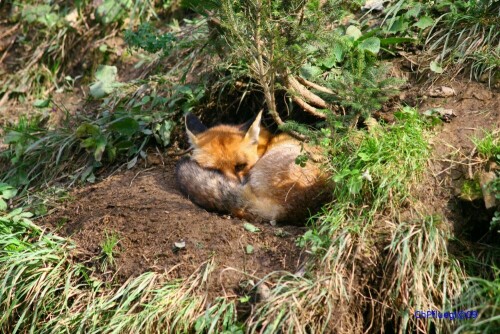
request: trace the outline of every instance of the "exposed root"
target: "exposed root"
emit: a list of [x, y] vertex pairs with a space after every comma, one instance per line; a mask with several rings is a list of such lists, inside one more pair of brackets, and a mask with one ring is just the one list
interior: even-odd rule
[[311, 104], [321, 108], [325, 109], [329, 108], [328, 104], [320, 97], [310, 91], [304, 86], [295, 79], [295, 77], [291, 75], [287, 75], [285, 79], [286, 85], [291, 91], [297, 93], [301, 96]]
[[295, 96], [292, 96], [292, 100], [296, 103], [303, 109], [307, 112], [319, 118], [325, 119], [326, 117], [323, 113], [319, 112], [318, 109], [312, 106], [297, 95], [293, 95]]
[[307, 87], [315, 89], [321, 92], [333, 95], [335, 95], [335, 92], [332, 90], [323, 86], [319, 85], [301, 77], [296, 77], [297, 81], [298, 81], [303, 85]]

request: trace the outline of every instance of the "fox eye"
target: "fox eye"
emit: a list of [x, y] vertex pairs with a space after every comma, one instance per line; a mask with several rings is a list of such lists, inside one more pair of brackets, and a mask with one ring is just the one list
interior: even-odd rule
[[239, 163], [241, 164], [236, 164], [235, 166], [235, 170], [236, 172], [240, 172], [244, 170], [247, 166], [247, 163]]

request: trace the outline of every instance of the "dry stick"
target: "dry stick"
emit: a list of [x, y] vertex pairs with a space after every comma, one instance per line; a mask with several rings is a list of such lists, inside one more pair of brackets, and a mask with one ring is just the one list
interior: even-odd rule
[[11, 92], [11, 90], [8, 90], [4, 92], [4, 94], [0, 100], [0, 107], [4, 105], [8, 100]]
[[0, 38], [3, 38], [10, 35], [11, 33], [19, 27], [20, 23], [18, 23], [11, 28], [7, 30], [0, 35]]
[[169, 153], [167, 155], [171, 157], [181, 156], [186, 154], [192, 151], [193, 149], [193, 147], [191, 147], [187, 149], [182, 151]]
[[0, 64], [1, 64], [7, 55], [9, 51], [14, 44], [17, 38], [13, 38], [11, 42], [10, 42], [8, 47], [5, 50], [1, 58], [0, 59]]

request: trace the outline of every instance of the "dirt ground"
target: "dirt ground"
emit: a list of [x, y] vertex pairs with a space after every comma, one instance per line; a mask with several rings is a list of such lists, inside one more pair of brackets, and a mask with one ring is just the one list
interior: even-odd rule
[[[421, 112], [434, 108], [450, 109], [453, 113], [451, 120], [437, 127], [435, 135], [431, 138], [432, 158], [429, 164], [427, 173], [418, 188], [416, 194], [423, 205], [422, 211], [428, 214], [436, 214], [443, 218], [450, 230], [456, 237], [472, 241], [493, 242], [495, 237], [489, 230], [489, 225], [495, 209], [486, 210], [483, 199], [470, 202], [460, 199], [460, 191], [465, 180], [474, 179], [485, 167], [485, 161], [479, 158], [472, 140], [474, 138], [482, 138], [486, 130], [500, 130], [500, 95], [497, 89], [490, 90], [486, 85], [462, 79], [443, 83], [438, 83], [426, 88], [418, 87], [412, 88], [405, 94], [407, 98], [417, 101]], [[451, 88], [456, 92], [448, 97], [433, 97], [431, 92], [443, 86]]]
[[[294, 272], [298, 270], [301, 263], [301, 251], [295, 245], [296, 238], [304, 232], [304, 228], [289, 226], [272, 226], [268, 224], [255, 224], [261, 231], [254, 234], [243, 227], [244, 221], [207, 212], [193, 204], [178, 191], [174, 178], [175, 161], [169, 160], [163, 164], [158, 157], [149, 168], [119, 172], [99, 183], [76, 190], [72, 193], [73, 200], [68, 202], [42, 223], [60, 235], [70, 237], [76, 242], [80, 259], [85, 261], [101, 254], [103, 242], [106, 236], [116, 232], [119, 239], [116, 261], [117, 274], [113, 277], [118, 283], [147, 271], [168, 272], [172, 278], [189, 276], [199, 265], [210, 258], [214, 258], [218, 268], [213, 276], [212, 289], [219, 290], [223, 287], [226, 292], [238, 290], [240, 281], [247, 280], [254, 276], [261, 277], [271, 272], [284, 270]], [[185, 248], [177, 249], [174, 244], [185, 242]], [[253, 252], [248, 254], [247, 245], [253, 246]], [[114, 270], [103, 275], [109, 279]]]
[[[100, 274], [107, 278], [120, 282], [147, 271], [169, 272], [172, 277], [186, 277], [203, 262], [213, 257], [218, 265], [211, 288], [215, 292], [238, 293], [239, 283], [253, 276], [262, 277], [270, 272], [282, 270], [296, 272], [305, 258], [295, 244], [295, 239], [304, 232], [305, 228], [290, 226], [272, 226], [268, 224], [257, 224], [262, 232], [252, 233], [244, 229], [242, 220], [207, 212], [193, 204], [178, 191], [174, 178], [175, 160], [157, 155], [150, 155], [147, 167], [138, 167], [133, 170], [119, 171], [101, 182], [75, 190], [71, 194], [73, 199], [62, 206], [41, 223], [62, 236], [70, 237], [76, 242], [80, 260], [88, 260], [102, 255], [102, 244], [107, 235], [116, 233], [119, 240], [116, 257], [116, 275], [113, 269]], [[413, 100], [422, 112], [431, 108], [440, 107], [453, 110], [451, 121], [438, 126], [432, 139], [433, 155], [429, 169], [416, 194], [423, 204], [423, 208], [416, 208], [427, 213], [440, 215], [456, 235], [479, 241], [487, 232], [492, 212], [486, 211], [481, 203], [466, 203], [457, 196], [462, 183], [482, 165], [475, 160], [471, 138], [482, 135], [483, 129], [500, 129], [500, 95], [481, 84], [467, 81], [450, 82], [445, 85], [454, 89], [455, 94], [447, 97], [430, 97], [429, 92], [442, 85], [438, 84], [425, 88], [412, 88], [402, 94], [402, 100]], [[185, 242], [185, 249], [176, 249], [174, 243]], [[251, 255], [246, 252], [247, 245], [253, 246], [254, 250]], [[99, 263], [94, 263], [96, 268], [100, 268]]]

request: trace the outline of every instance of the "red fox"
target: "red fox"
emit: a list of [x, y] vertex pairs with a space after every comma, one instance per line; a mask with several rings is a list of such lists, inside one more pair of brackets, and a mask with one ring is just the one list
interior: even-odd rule
[[239, 126], [231, 125], [221, 125], [210, 128], [205, 127], [197, 117], [189, 113], [186, 117], [186, 129], [193, 151], [192, 158], [183, 158], [178, 162], [176, 170], [177, 181], [181, 191], [195, 203], [208, 210], [226, 213], [249, 220], [257, 220], [297, 222], [304, 222], [310, 212], [314, 212], [329, 198], [328, 178], [315, 163], [307, 162], [304, 168], [294, 162], [302, 150], [300, 142], [285, 134], [274, 136], [260, 126], [261, 112], [255, 120]]

